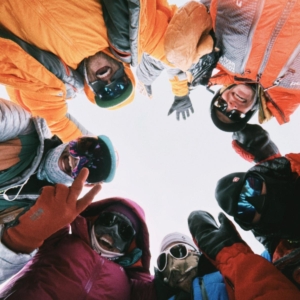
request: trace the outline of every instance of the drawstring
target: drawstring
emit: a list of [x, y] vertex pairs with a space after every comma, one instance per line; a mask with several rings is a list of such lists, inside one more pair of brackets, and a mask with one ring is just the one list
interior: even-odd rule
[[[2, 195], [5, 200], [9, 201], [13, 201], [18, 197], [24, 186], [28, 181], [30, 179], [28, 178], [23, 184], [15, 186], [11, 188], [4, 191]], [[18, 188], [16, 187], [20, 187], [18, 192], [14, 198], [12, 199], [10, 199], [8, 195], [5, 193], [11, 189]]]

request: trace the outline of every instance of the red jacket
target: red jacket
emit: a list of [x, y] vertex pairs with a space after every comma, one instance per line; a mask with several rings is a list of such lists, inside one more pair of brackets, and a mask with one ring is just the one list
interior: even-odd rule
[[[145, 223], [143, 210], [137, 204], [130, 200], [118, 198], [111, 198], [91, 204], [81, 216], [77, 217], [71, 225], [72, 232], [70, 235], [68, 226], [64, 228], [45, 241], [34, 258], [10, 281], [3, 287], [0, 293], [1, 300], [7, 295], [7, 299], [30, 300], [34, 299], [51, 300], [100, 299], [115, 300], [144, 299], [156, 299], [152, 277], [149, 272], [150, 255], [149, 246], [149, 234]], [[107, 205], [116, 201], [131, 208], [140, 219], [140, 230], [136, 238], [136, 243], [143, 253], [140, 261], [130, 267], [124, 269], [122, 266], [99, 255], [90, 247], [90, 238], [88, 232], [88, 225], [100, 212]]]

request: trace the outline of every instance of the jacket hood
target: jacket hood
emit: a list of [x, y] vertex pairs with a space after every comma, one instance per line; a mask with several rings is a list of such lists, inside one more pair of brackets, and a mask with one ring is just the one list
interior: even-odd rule
[[99, 107], [106, 108], [114, 110], [122, 107], [125, 106], [133, 101], [135, 96], [135, 78], [129, 64], [122, 61], [113, 55], [110, 50], [107, 48], [101, 51], [102, 52], [123, 64], [125, 73], [128, 77], [131, 83], [132, 84], [128, 87], [128, 91], [127, 91], [117, 98], [110, 101], [100, 101], [98, 97], [96, 97], [96, 96], [85, 80], [84, 81], [84, 91], [88, 99], [89, 100], [94, 104], [98, 105]]
[[113, 204], [121, 204], [125, 206], [131, 210], [137, 217], [140, 223], [140, 229], [137, 233], [136, 240], [137, 247], [142, 250], [142, 267], [144, 272], [149, 272], [150, 262], [151, 257], [149, 239], [149, 234], [147, 226], [145, 220], [145, 214], [142, 208], [135, 202], [129, 199], [117, 197], [113, 197], [115, 198], [110, 198], [98, 201], [91, 204], [81, 215], [82, 216], [88, 220], [86, 221], [94, 222], [94, 221], [104, 209]]

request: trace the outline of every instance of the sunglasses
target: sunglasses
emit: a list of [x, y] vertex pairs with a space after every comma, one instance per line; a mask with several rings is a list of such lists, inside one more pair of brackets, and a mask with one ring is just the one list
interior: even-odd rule
[[223, 114], [233, 121], [238, 121], [244, 118], [245, 118], [246, 114], [239, 112], [241, 111], [235, 110], [236, 109], [226, 112], [226, 110], [228, 106], [227, 102], [223, 99], [221, 95], [220, 95], [214, 103], [214, 106]]
[[107, 101], [117, 98], [124, 93], [124, 92], [130, 84], [130, 81], [124, 71], [124, 66], [120, 63], [120, 67], [111, 78], [111, 83], [107, 84], [104, 81], [98, 80], [95, 81], [90, 83], [91, 88], [92, 88], [94, 93], [102, 100]]
[[167, 265], [167, 254], [171, 255], [173, 258], [178, 259], [185, 259], [188, 255], [190, 251], [195, 251], [197, 250], [193, 247], [186, 244], [176, 244], [161, 253], [160, 254], [157, 259], [157, 266], [159, 271], [162, 272], [164, 271]]
[[125, 241], [130, 241], [136, 233], [134, 229], [125, 219], [118, 215], [114, 213], [110, 212], [103, 212], [99, 217], [96, 224], [105, 227], [111, 227], [115, 225], [118, 225], [118, 232], [120, 237]]

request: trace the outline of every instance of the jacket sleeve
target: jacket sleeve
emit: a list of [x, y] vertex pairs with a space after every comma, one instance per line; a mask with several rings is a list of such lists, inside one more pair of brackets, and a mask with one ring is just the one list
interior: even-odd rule
[[[2, 244], [1, 240], [0, 243], [0, 285], [21, 270], [34, 256], [37, 252], [35, 249], [32, 253], [28, 254], [16, 253], [12, 251]], [[1, 225], [1, 238], [4, 230], [4, 225]]]
[[228, 294], [230, 295], [230, 299], [239, 299], [243, 300], [252, 299], [266, 300], [271, 299], [298, 299], [300, 296], [300, 291], [274, 266], [264, 258], [253, 253], [251, 249], [246, 244], [240, 243], [236, 243], [229, 247], [223, 248], [218, 254], [216, 258], [215, 264], [223, 276], [227, 285]]
[[290, 161], [291, 167], [292, 172], [294, 172], [298, 174], [299, 177], [300, 175], [300, 153], [288, 153], [290, 154], [286, 154], [285, 157]]
[[30, 111], [33, 116], [39, 116], [45, 119], [53, 135], [57, 135], [63, 142], [67, 142], [80, 136], [92, 134], [73, 117], [67, 112], [68, 108], [67, 105], [66, 100], [63, 95], [55, 95], [39, 93], [23, 90], [19, 90], [11, 88], [6, 88], [10, 98], [14, 102], [19, 103], [29, 111]]
[[23, 135], [31, 132], [35, 130], [31, 117], [31, 114], [25, 110], [20, 106], [8, 100], [0, 99], [0, 142], [12, 139], [19, 135]]
[[136, 74], [139, 80], [146, 85], [150, 85], [158, 78], [162, 71], [166, 69], [172, 88], [173, 95], [181, 97], [189, 94], [187, 77], [186, 73], [177, 68], [173, 68], [156, 59], [149, 55], [144, 53], [141, 61], [136, 70]]
[[154, 279], [153, 276], [151, 280], [143, 280], [131, 279], [131, 299], [133, 300], [137, 299], [142, 300], [156, 300], [157, 298], [156, 292], [155, 290]]

